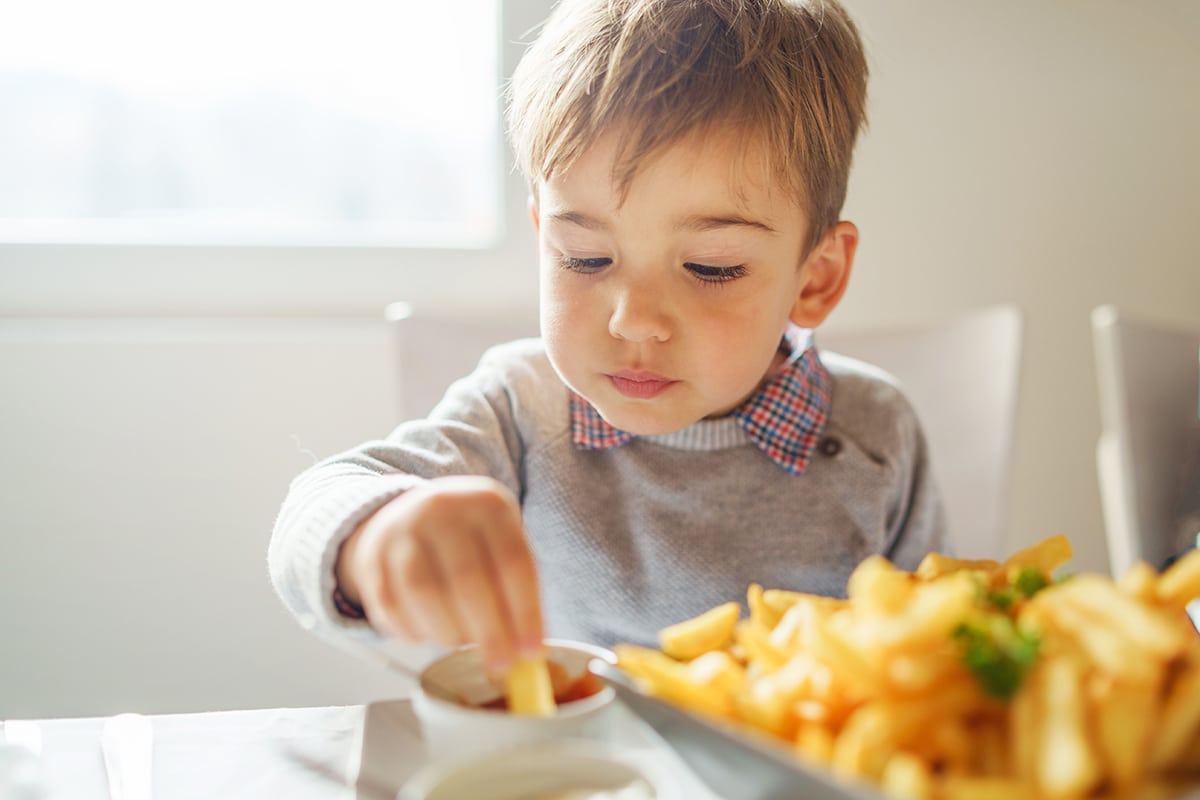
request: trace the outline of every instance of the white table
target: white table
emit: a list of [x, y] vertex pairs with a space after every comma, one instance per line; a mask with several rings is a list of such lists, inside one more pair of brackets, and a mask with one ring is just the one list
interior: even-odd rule
[[[364, 706], [294, 709], [278, 709], [159, 715], [150, 717], [154, 730], [153, 775], [154, 796], [174, 800], [224, 798], [295, 798], [299, 800], [331, 800], [354, 796], [346, 791], [341, 779], [356, 753]], [[100, 744], [104, 718], [37, 720], [42, 736], [42, 760], [50, 786], [49, 800], [108, 800], [108, 786]]]
[[[153, 795], [156, 800], [262, 800], [270, 797], [291, 800], [390, 800], [404, 781], [429, 760], [407, 698], [360, 706], [232, 711], [150, 716], [154, 733], [153, 766]], [[104, 718], [36, 720], [42, 736], [42, 759], [50, 784], [49, 800], [109, 800], [108, 786], [100, 744]], [[651, 741], [642, 725], [622, 708], [624, 730], [632, 744], [647, 748], [648, 757], [665, 759], [679, 776], [689, 800], [716, 800], [666, 746]]]

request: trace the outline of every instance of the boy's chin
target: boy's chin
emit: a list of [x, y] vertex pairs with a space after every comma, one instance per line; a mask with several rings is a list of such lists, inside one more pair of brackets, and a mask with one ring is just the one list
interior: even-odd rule
[[619, 430], [638, 436], [649, 436], [667, 434], [681, 430], [698, 421], [702, 417], [683, 414], [674, 414], [654, 413], [655, 409], [648, 408], [640, 409], [614, 408], [594, 405], [604, 420]]

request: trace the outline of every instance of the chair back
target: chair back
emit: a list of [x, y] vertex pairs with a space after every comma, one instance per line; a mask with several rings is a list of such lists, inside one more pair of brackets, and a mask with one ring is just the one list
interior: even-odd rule
[[1199, 530], [1184, 530], [1184, 522], [1200, 520], [1200, 328], [1184, 329], [1132, 318], [1110, 305], [1094, 308], [1091, 318], [1100, 403], [1101, 431], [1097, 446], [1097, 467], [1111, 573], [1120, 576], [1138, 559], [1157, 568], [1194, 541]]
[[385, 317], [394, 326], [399, 401], [401, 420], [425, 417], [441, 398], [451, 383], [473, 371], [484, 351], [495, 344], [538, 335], [538, 322], [536, 316], [504, 318], [490, 316], [469, 317], [419, 313], [408, 303], [398, 302], [386, 306]]
[[1001, 558], [1005, 554], [1011, 466], [1020, 373], [1023, 321], [1020, 309], [1005, 305], [985, 308], [941, 323], [891, 329], [861, 330], [817, 329], [814, 337], [818, 347], [868, 362], [893, 375], [911, 402], [923, 426], [932, 460], [932, 470], [943, 498], [950, 544], [956, 556], [970, 558]]

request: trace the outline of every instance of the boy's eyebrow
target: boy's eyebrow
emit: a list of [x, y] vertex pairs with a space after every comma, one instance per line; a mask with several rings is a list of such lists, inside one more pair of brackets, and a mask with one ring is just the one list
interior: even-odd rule
[[[675, 225], [676, 230], [702, 232], [731, 227], [747, 227], [769, 233], [778, 233], [775, 228], [764, 222], [736, 215], [711, 215], [697, 214], [682, 218]], [[605, 231], [610, 227], [603, 220], [578, 212], [564, 211], [552, 213], [549, 216], [552, 221], [569, 223], [590, 230]]]
[[776, 229], [765, 222], [737, 215], [691, 215], [680, 220], [675, 227], [679, 230], [701, 232], [730, 227], [747, 227], [760, 230], [769, 233], [777, 233]]
[[582, 213], [571, 211], [562, 211], [560, 212], [554, 212], [549, 215], [550, 221], [569, 223], [590, 230], [608, 230], [608, 225], [602, 220]]

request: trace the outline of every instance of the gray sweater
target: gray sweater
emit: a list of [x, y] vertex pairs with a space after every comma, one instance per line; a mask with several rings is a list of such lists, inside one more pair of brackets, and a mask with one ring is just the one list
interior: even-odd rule
[[539, 570], [547, 634], [609, 646], [618, 642], [653, 644], [657, 630], [732, 599], [744, 602], [748, 584], [843, 596], [850, 571], [867, 555], [882, 554], [909, 570], [929, 551], [944, 548], [943, 518], [920, 425], [904, 396], [884, 373], [863, 363], [829, 353], [819, 355], [832, 380], [832, 402], [823, 439], [802, 475], [792, 476], [763, 453], [731, 417], [701, 421], [671, 434], [640, 437], [608, 450], [578, 450], [572, 441], [568, 392], [547, 360], [540, 340], [522, 340], [490, 349], [473, 374], [455, 383], [428, 418], [403, 423], [386, 440], [371, 442], [318, 463], [294, 479], [277, 520], [268, 555], [272, 581], [287, 607], [320, 635], [355, 629], [369, 639], [364, 623], [340, 616], [332, 604], [337, 548], [363, 518], [423, 479], [456, 474], [487, 474], [506, 484], [519, 499]]

